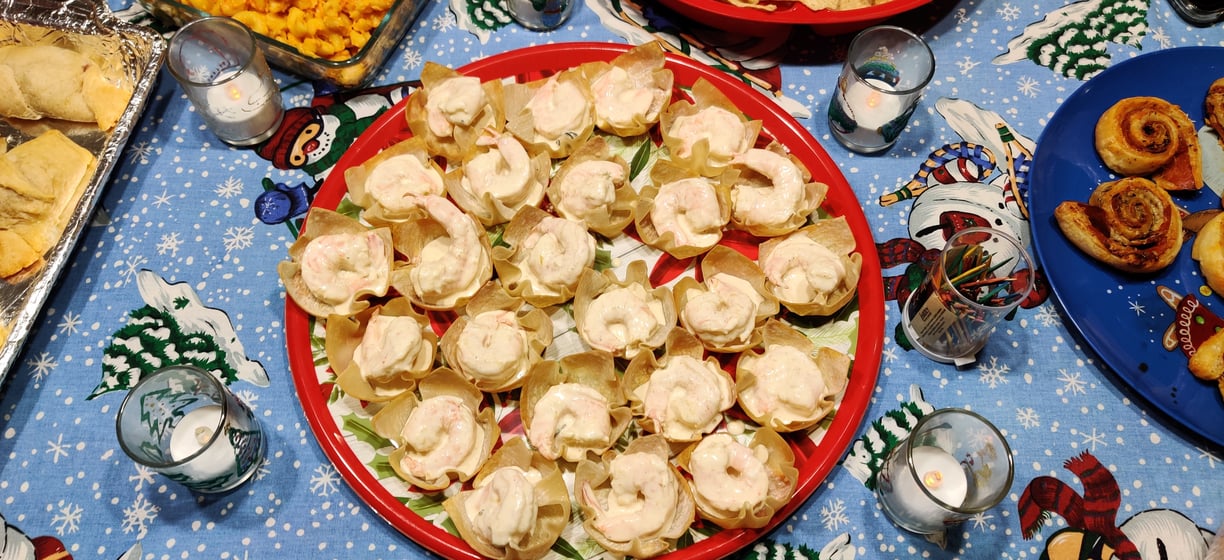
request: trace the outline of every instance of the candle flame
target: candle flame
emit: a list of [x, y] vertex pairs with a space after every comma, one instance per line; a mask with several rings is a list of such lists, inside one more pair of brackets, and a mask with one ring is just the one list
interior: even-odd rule
[[942, 484], [942, 473], [939, 471], [930, 471], [923, 475], [923, 482], [926, 487], [930, 489], [934, 489], [939, 488]]
[[214, 431], [204, 426], [195, 427], [194, 435], [198, 443], [202, 446], [207, 444], [213, 436]]
[[227, 87], [226, 92], [229, 98], [236, 101], [241, 99], [242, 95], [242, 91], [238, 88], [232, 84]]
[[880, 92], [872, 91], [868, 96], [866, 100], [866, 104], [868, 108], [873, 108], [877, 107], [880, 103], [882, 99]]

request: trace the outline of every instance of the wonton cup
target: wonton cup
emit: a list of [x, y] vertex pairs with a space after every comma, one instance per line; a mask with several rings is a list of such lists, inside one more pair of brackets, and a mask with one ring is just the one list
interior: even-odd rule
[[778, 295], [772, 283], [765, 284], [785, 307], [796, 314], [806, 316], [826, 316], [834, 314], [854, 298], [861, 273], [862, 264], [862, 256], [855, 251], [856, 246], [853, 232], [845, 218], [839, 217], [820, 220], [800, 229], [786, 237], [773, 238], [761, 244], [759, 251], [758, 262], [762, 269], [768, 270], [770, 257], [775, 248], [790, 236], [805, 236], [828, 249], [839, 258], [845, 270], [845, 275], [839, 284], [832, 292], [818, 295], [810, 301], [792, 301]]
[[[415, 310], [410, 301], [402, 297], [396, 297], [379, 306], [370, 308], [351, 317], [335, 316], [328, 317], [325, 344], [326, 354], [333, 371], [338, 372], [336, 382], [345, 393], [360, 400], [371, 402], [388, 401], [402, 393], [414, 390], [417, 381], [433, 369], [435, 350], [438, 338], [430, 326], [429, 319]], [[400, 317], [412, 319], [420, 333], [418, 343], [415, 348], [403, 348], [409, 355], [403, 358], [412, 360], [410, 364], [390, 375], [376, 376], [362, 370], [354, 356], [361, 345], [369, 324], [374, 317]], [[402, 341], [392, 340], [378, 341], [380, 348]]]
[[[670, 331], [662, 357], [656, 359], [654, 352], [642, 352], [632, 359], [626, 369], [621, 383], [630, 401], [631, 407], [640, 427], [646, 431], [664, 436], [668, 441], [683, 442], [699, 440], [704, 434], [712, 432], [723, 420], [725, 412], [736, 404], [735, 382], [713, 356], [703, 359], [704, 352], [701, 343], [687, 331], [678, 327]], [[719, 402], [709, 403], [713, 413], [696, 425], [691, 424], [698, 419], [674, 417], [670, 401], [664, 419], [652, 418], [648, 409], [651, 404], [648, 396], [652, 383], [659, 383], [663, 376], [655, 374], [672, 365], [675, 360], [691, 361], [700, 364], [700, 372], [705, 378], [698, 380], [698, 387], [713, 387]], [[692, 391], [682, 391], [678, 388], [667, 393], [668, 398], [681, 396], [685, 404], [693, 404], [700, 395]]]
[[[511, 296], [504, 291], [499, 281], [495, 280], [488, 283], [477, 292], [467, 304], [464, 313], [458, 317], [441, 338], [439, 348], [446, 361], [447, 365], [471, 381], [477, 389], [487, 392], [504, 392], [521, 386], [531, 368], [542, 359], [542, 353], [553, 340], [552, 323], [545, 311], [534, 307], [525, 308], [522, 299]], [[478, 344], [479, 355], [468, 354], [474, 349], [466, 345], [465, 333], [483, 313], [501, 313], [504, 317], [513, 318], [515, 333], [521, 354], [517, 356], [500, 355], [498, 351]], [[470, 360], [488, 358], [507, 362], [504, 369], [494, 372], [479, 372], [470, 367]], [[489, 342], [483, 338], [489, 333], [476, 333], [478, 342]]]
[[[852, 361], [847, 355], [828, 347], [816, 348], [814, 343], [802, 333], [776, 319], [770, 319], [763, 328], [762, 341], [758, 347], [741, 353], [737, 363], [736, 376], [737, 395], [741, 409], [758, 424], [780, 432], [793, 432], [811, 428], [831, 413], [836, 405], [836, 400], [847, 384]], [[819, 369], [823, 389], [810, 410], [802, 410], [796, 406], [788, 406], [784, 403], [761, 411], [754, 404], [757, 390], [766, 390], [757, 372], [770, 349], [777, 346], [788, 346], [797, 350]], [[776, 393], [786, 393], [792, 397], [796, 387], [780, 383]], [[765, 394], [764, 399], [777, 401], [784, 395], [779, 394]]]
[[[406, 264], [399, 268], [392, 282], [393, 287], [420, 307], [430, 310], [450, 310], [464, 305], [492, 276], [493, 270], [490, 254], [489, 241], [484, 229], [469, 215], [463, 213], [444, 199], [434, 197], [439, 205], [452, 207], [459, 221], [468, 220], [467, 224], [460, 223], [450, 224], [451, 229], [465, 228], [465, 238], [459, 241], [475, 249], [475, 254], [462, 256], [472, 259], [471, 277], [460, 285], [448, 286], [443, 290], [428, 290], [413, 280], [413, 271], [422, 265], [423, 259], [440, 259], [445, 266], [461, 266], [463, 258], [454, 251], [455, 239], [451, 238], [446, 225], [427, 212], [424, 217], [402, 223], [393, 224], [391, 229], [395, 250], [406, 257]], [[435, 243], [428, 256], [424, 250]]]
[[[661, 116], [660, 127], [664, 143], [668, 148], [673, 162], [704, 176], [716, 176], [731, 164], [733, 158], [753, 147], [763, 124], [758, 120], [749, 120], [716, 86], [699, 77], [689, 92], [694, 101], [679, 100], [672, 103]], [[712, 150], [708, 135], [697, 137], [688, 150], [685, 146], [685, 140], [677, 135], [677, 119], [694, 116], [712, 106], [731, 114], [738, 123], [739, 130], [722, 130], [735, 135], [733, 148], [726, 150]]]
[[[675, 541], [687, 532], [695, 517], [695, 506], [691, 491], [683, 476], [669, 460], [670, 450], [669, 445], [660, 435], [650, 435], [633, 440], [622, 453], [611, 451], [604, 453], [599, 462], [584, 460], [577, 467], [574, 484], [574, 495], [583, 515], [583, 525], [587, 533], [606, 550], [615, 555], [642, 558], [652, 557], [665, 552], [674, 545]], [[666, 505], [671, 506], [674, 500], [674, 509], [661, 525], [653, 530], [628, 540], [611, 540], [599, 527], [613, 487], [611, 463], [616, 457], [637, 453], [648, 454], [664, 465], [671, 479], [669, 485], [676, 493], [672, 496], [666, 496]]]
[[[523, 386], [519, 406], [521, 421], [531, 441], [539, 442], [541, 438], [553, 439], [552, 449], [539, 448], [544, 457], [559, 458], [575, 463], [593, 453], [597, 456], [607, 451], [622, 435], [632, 420], [632, 413], [626, 405], [626, 398], [620, 386], [612, 355], [602, 351], [593, 350], [565, 356], [558, 361], [542, 361], [534, 366]], [[564, 384], [575, 384], [592, 389], [601, 395], [606, 401], [604, 413], [610, 417], [610, 430], [607, 441], [601, 442], [586, 441], [575, 441], [571, 438], [554, 437], [561, 434], [536, 434], [534, 423], [537, 405], [554, 387]], [[585, 411], [594, 414], [598, 411]]]
[[505, 546], [496, 546], [475, 527], [475, 520], [470, 519], [465, 505], [476, 494], [476, 490], [465, 490], [449, 498], [442, 504], [463, 540], [482, 556], [499, 560], [533, 560], [545, 556], [567, 526], [571, 511], [571, 502], [565, 482], [555, 462], [547, 459], [532, 451], [522, 437], [515, 437], [500, 447], [491, 457], [474, 479], [473, 488], [480, 488], [493, 473], [502, 468], [514, 468], [522, 471], [539, 473], [541, 481], [534, 483], [535, 523], [533, 528], [516, 541], [510, 542]]
[[465, 75], [443, 65], [426, 61], [421, 74], [422, 87], [411, 94], [405, 108], [405, 117], [414, 137], [423, 138], [431, 153], [444, 157], [448, 162], [458, 162], [468, 155], [480, 135], [488, 128], [500, 133], [504, 125], [504, 105], [502, 83], [498, 80], [492, 80], [481, 83], [485, 104], [469, 125], [455, 125], [450, 136], [440, 136], [434, 133], [428, 122], [428, 114], [426, 107], [432, 92], [438, 89], [442, 83], [451, 78], [461, 78]]
[[791, 212], [785, 219], [763, 223], [743, 220], [743, 213], [735, 211], [736, 191], [742, 188], [762, 189], [767, 193], [772, 193], [775, 188], [774, 182], [767, 176], [740, 163], [733, 164], [740, 174], [731, 189], [732, 212], [730, 221], [734, 227], [759, 237], [775, 237], [790, 233], [806, 224], [809, 217], [825, 200], [829, 187], [826, 183], [812, 181], [811, 173], [801, 161], [776, 142], [772, 142], [766, 149], [787, 158], [800, 170], [802, 178], [802, 196]]
[[427, 195], [444, 196], [443, 170], [434, 162], [423, 139], [415, 137], [397, 143], [385, 149], [361, 164], [344, 170], [344, 178], [353, 203], [363, 208], [361, 215], [364, 220], [376, 225], [384, 225], [394, 222], [402, 222], [419, 216], [421, 212], [414, 196], [395, 196], [400, 202], [392, 207], [383, 204], [368, 188], [369, 181], [379, 167], [393, 158], [403, 157], [412, 158], [427, 172], [435, 174], [436, 184], [413, 184], [414, 189], [405, 189], [402, 194], [410, 193], [420, 196]]
[[[288, 251], [290, 260], [279, 262], [277, 270], [287, 293], [299, 307], [314, 317], [326, 318], [332, 315], [350, 316], [367, 308], [371, 304], [365, 299], [371, 296], [380, 297], [386, 294], [391, 281], [393, 261], [393, 248], [391, 231], [386, 228], [371, 229], [354, 219], [334, 211], [317, 207], [311, 209], [306, 220], [306, 226], [301, 235], [290, 247]], [[363, 254], [341, 253], [337, 254], [329, 252], [327, 256], [342, 262], [332, 262], [337, 268], [355, 276], [354, 259], [363, 256], [369, 259], [370, 269], [360, 274], [362, 283], [343, 293], [341, 297], [328, 297], [323, 287], [312, 286], [303, 278], [302, 259], [310, 244], [321, 238], [336, 239], [330, 236], [358, 236], [364, 238], [364, 246], [370, 250]]]
[[[759, 428], [746, 446], [762, 464], [768, 476], [769, 486], [763, 500], [753, 504], [746, 504], [735, 510], [724, 509], [712, 502], [711, 496], [725, 497], [730, 493], [725, 486], [733, 483], [738, 469], [728, 465], [726, 481], [690, 479], [692, 490], [697, 509], [701, 516], [725, 529], [742, 528], [762, 528], [769, 522], [778, 510], [790, 501], [797, 483], [798, 471], [794, 465], [794, 454], [788, 443], [776, 432], [768, 428]], [[694, 453], [703, 443], [699, 441], [687, 447], [677, 458], [678, 468], [692, 473], [691, 462]]]
[[[630, 183], [630, 167], [623, 158], [615, 154], [611, 146], [601, 136], [592, 136], [587, 142], [577, 148], [559, 167], [546, 188], [547, 195], [555, 211], [564, 218], [585, 222], [590, 230], [610, 238], [620, 235], [626, 226], [633, 221], [633, 208], [637, 195]], [[624, 177], [619, 182], [608, 179], [613, 191], [612, 201], [598, 209], [574, 208], [565, 199], [566, 192], [580, 195], [589, 195], [593, 178], [585, 174], [584, 168], [591, 164], [599, 166], [611, 164], [619, 168]]]
[[[733, 249], [719, 245], [714, 247], [701, 259], [700, 267], [703, 283], [690, 276], [682, 277], [672, 289], [680, 324], [698, 339], [708, 351], [724, 353], [739, 352], [758, 344], [761, 332], [756, 327], [779, 312], [779, 303], [765, 286], [766, 280], [764, 274], [754, 262]], [[719, 274], [729, 275], [747, 282], [761, 299], [751, 320], [753, 327], [747, 327], [747, 332], [728, 341], [715, 341], [712, 333], [702, 332], [687, 321], [686, 309], [691, 300], [709, 292], [707, 282]]]
[[[666, 341], [669, 333], [677, 322], [675, 307], [670, 291], [666, 286], [651, 288], [645, 262], [636, 259], [628, 265], [624, 280], [618, 280], [613, 269], [596, 272], [592, 269], [586, 269], [580, 279], [572, 307], [578, 333], [585, 343], [592, 348], [609, 352], [615, 356], [631, 359], [641, 351], [661, 347]], [[647, 337], [608, 347], [592, 341], [592, 329], [597, 328], [594, 322], [601, 319], [593, 316], [591, 309], [598, 298], [620, 288], [631, 288], [635, 286], [644, 291], [647, 297], [646, 306], [659, 311], [661, 318]], [[621, 309], [627, 316], [620, 319], [628, 319], [633, 311]]]
[[[680, 259], [696, 256], [707, 251], [721, 240], [723, 227], [729, 222], [731, 209], [730, 196], [730, 188], [736, 177], [735, 172], [727, 172], [713, 178], [708, 178], [697, 175], [689, 170], [675, 165], [662, 159], [653, 166], [651, 173], [651, 183], [640, 190], [633, 214], [637, 233], [643, 242]], [[719, 223], [710, 230], [693, 232], [699, 234], [708, 234], [709, 241], [698, 244], [686, 244], [684, 240], [677, 239], [672, 231], [659, 232], [653, 212], [659, 192], [668, 186], [683, 181], [704, 181], [713, 191], [717, 201], [719, 214], [718, 219]]]
[[[662, 111], [670, 103], [674, 81], [674, 76], [671, 70], [665, 68], [666, 58], [661, 42], [653, 41], [636, 47], [614, 58], [611, 62], [597, 61], [584, 64], [580, 67], [590, 83], [594, 99], [595, 125], [601, 130], [623, 137], [645, 134], [660, 119]], [[606, 109], [615, 103], [623, 103], [618, 94], [629, 93], [632, 89], [645, 90], [651, 97], [647, 110], [643, 113], [635, 113], [625, 116], [617, 116]], [[601, 88], [602, 81], [609, 72], [624, 73], [623, 79], [627, 81], [633, 88]]]
[[[473, 477], [487, 460], [500, 435], [500, 429], [491, 407], [480, 408], [485, 396], [478, 389], [453, 370], [443, 367], [435, 370], [418, 384], [419, 397], [415, 392], [406, 392], [389, 402], [372, 417], [371, 424], [377, 434], [396, 443], [397, 447], [389, 456], [389, 463], [398, 476], [422, 490], [433, 491], [445, 489], [456, 481], [465, 481]], [[407, 454], [417, 451], [405, 441], [403, 431], [414, 410], [421, 406], [423, 402], [441, 395], [458, 399], [475, 413], [475, 426], [479, 431], [473, 452], [475, 459], [473, 466], [457, 465], [447, 469], [436, 478], [424, 479], [411, 473], [405, 465]]]
[[[591, 136], [594, 130], [593, 101], [587, 80], [579, 68], [570, 68], [546, 78], [523, 84], [516, 83], [506, 85], [504, 89], [506, 116], [506, 129], [524, 143], [532, 154], [543, 153], [554, 159], [566, 157]], [[565, 116], [573, 117], [562, 130], [553, 131], [541, 130], [549, 121], [537, 117], [535, 111], [541, 111], [550, 117]], [[564, 93], [575, 95], [575, 99], [563, 99], [559, 96]], [[537, 102], [546, 105], [536, 107]]]
[[[468, 212], [487, 227], [505, 223], [522, 207], [537, 205], [543, 199], [545, 187], [548, 183], [551, 161], [544, 153], [528, 154], [526, 146], [513, 136], [506, 133], [480, 137], [474, 149], [463, 159], [463, 165], [451, 169], [444, 177], [447, 191], [458, 206]], [[491, 179], [484, 174], [493, 173]]]
[[[509, 247], [500, 245], [492, 248], [492, 258], [494, 266], [507, 292], [537, 307], [546, 307], [563, 303], [573, 298], [581, 273], [580, 269], [568, 283], [558, 285], [545, 284], [531, 272], [528, 260], [532, 256], [523, 247], [525, 241], [535, 233], [537, 226], [549, 220], [563, 220], [533, 206], [527, 206], [520, 209], [504, 230], [502, 239]], [[594, 239], [587, 233], [585, 237], [591, 250], [589, 259], [584, 263], [584, 269], [592, 267], [596, 256]], [[569, 221], [580, 227], [586, 232], [585, 226], [580, 222]]]

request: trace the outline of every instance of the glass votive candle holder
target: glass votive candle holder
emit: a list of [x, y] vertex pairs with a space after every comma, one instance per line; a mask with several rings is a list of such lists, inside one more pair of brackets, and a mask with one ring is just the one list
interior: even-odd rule
[[916, 534], [936, 534], [977, 514], [995, 507], [1009, 491], [1013, 480], [1014, 470], [1010, 447], [997, 428], [980, 415], [966, 410], [949, 408], [934, 411], [920, 419], [907, 439], [896, 445], [885, 461], [876, 479], [876, 495], [886, 516], [899, 527]]
[[121, 406], [115, 423], [120, 447], [131, 459], [197, 492], [218, 493], [229, 491], [251, 478], [257, 471], [264, 458], [266, 443], [260, 424], [251, 410], [210, 373], [194, 366], [174, 365], [159, 370], [141, 379], [130, 391]]
[[960, 230], [950, 237], [928, 273], [904, 302], [901, 315], [901, 326], [910, 343], [921, 353], [931, 359], [960, 366], [973, 363], [995, 327], [1027, 297], [1032, 289], [1034, 264], [1020, 241], [999, 229], [977, 227]]
[[211, 131], [224, 142], [238, 146], [255, 145], [270, 138], [282, 121], [284, 112], [281, 93], [252, 32], [238, 20], [222, 17], [208, 17], [189, 22], [177, 31], [170, 41], [167, 57], [167, 66]]
[[520, 25], [528, 29], [539, 31], [551, 30], [561, 26], [570, 18], [577, 2], [576, 0], [507, 0], [506, 5], [511, 17]]
[[892, 26], [877, 26], [863, 30], [852, 39], [847, 56], [828, 110], [828, 120], [833, 137], [846, 148], [859, 153], [876, 153], [889, 149], [906, 126], [934, 72], [935, 58], [929, 47], [921, 38], [907, 30]]

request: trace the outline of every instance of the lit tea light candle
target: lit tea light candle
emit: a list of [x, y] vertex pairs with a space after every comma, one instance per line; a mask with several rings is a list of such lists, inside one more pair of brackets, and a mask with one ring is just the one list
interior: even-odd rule
[[257, 136], [277, 126], [283, 110], [282, 106], [274, 96], [279, 97], [279, 92], [254, 73], [243, 72], [210, 88], [206, 94], [207, 104], [202, 110], [207, 111], [214, 124], [215, 132], [224, 138], [243, 138]]
[[885, 142], [884, 134], [881, 129], [906, 111], [907, 107], [898, 96], [889, 94], [896, 89], [882, 80], [870, 78], [862, 81], [853, 80], [848, 84], [843, 95], [843, 106], [846, 113], [857, 125], [856, 129], [845, 134], [846, 138], [860, 145], [873, 145]]
[[953, 507], [959, 507], [964, 503], [968, 490], [968, 479], [960, 463], [950, 454], [936, 447], [930, 446], [921, 446], [913, 449], [912, 459], [915, 471], [921, 475], [923, 485], [930, 494], [942, 502]]
[[194, 410], [183, 417], [175, 427], [171, 437], [169, 448], [171, 457], [175, 462], [190, 459], [188, 464], [192, 476], [199, 480], [213, 479], [237, 470], [236, 452], [224, 433], [225, 427], [221, 405], [207, 405]]

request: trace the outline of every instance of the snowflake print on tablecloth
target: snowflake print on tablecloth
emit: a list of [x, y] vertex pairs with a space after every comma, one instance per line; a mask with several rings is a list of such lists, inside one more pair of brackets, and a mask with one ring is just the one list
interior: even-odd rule
[[236, 226], [227, 228], [223, 236], [223, 241], [227, 255], [231, 252], [248, 248], [252, 245], [254, 237], [254, 227], [238, 227]]
[[1217, 462], [1220, 462], [1220, 457], [1218, 456], [1210, 450], [1199, 447], [1195, 447], [1196, 450], [1200, 452], [1198, 458], [1205, 459], [1208, 461], [1210, 468], [1214, 469]]
[[329, 464], [322, 464], [315, 468], [314, 473], [310, 479], [310, 490], [313, 494], [324, 497], [331, 495], [339, 491], [339, 487], [340, 479], [337, 472], [333, 466]]
[[81, 324], [81, 315], [68, 311], [62, 316], [61, 321], [57, 326], [59, 333], [71, 335], [77, 333]]
[[979, 512], [970, 519], [970, 523], [973, 528], [985, 532], [991, 529], [994, 529], [994, 523], [990, 521], [995, 517], [985, 512]]
[[184, 241], [180, 237], [177, 231], [166, 234], [163, 234], [160, 241], [156, 246], [159, 255], [164, 255], [169, 253], [171, 257], [176, 257], [179, 249], [182, 245]]
[[134, 490], [138, 492], [143, 488], [146, 483], [151, 487], [154, 485], [154, 480], [155, 472], [151, 469], [143, 465], [135, 464], [136, 474], [128, 476], [128, 481], [136, 483]]
[[1049, 304], [1043, 304], [1036, 309], [1036, 312], [1033, 316], [1033, 320], [1039, 322], [1045, 328], [1061, 326], [1061, 320], [1055, 308]]
[[842, 499], [829, 500], [825, 506], [821, 508], [820, 513], [822, 524], [826, 530], [834, 531], [839, 529], [843, 524], [848, 525], [850, 521], [846, 511], [846, 506]]
[[149, 526], [156, 518], [160, 510], [158, 506], [147, 500], [141, 492], [136, 498], [132, 505], [124, 509], [121, 527], [124, 533], [136, 532], [137, 539], [143, 539], [147, 534]]
[[155, 196], [151, 204], [156, 207], [160, 209], [163, 205], [168, 206], [172, 204], [173, 195], [171, 195], [165, 190], [159, 195]]
[[129, 154], [129, 163], [134, 164], [148, 164], [150, 156], [156, 153], [161, 153], [148, 142], [142, 141], [134, 143], [128, 148]]
[[58, 464], [60, 458], [67, 458], [68, 454], [68, 450], [73, 446], [70, 444], [65, 444], [63, 441], [63, 435], [61, 432], [55, 441], [47, 441], [48, 448], [44, 452], [51, 454], [53, 464]]
[[999, 363], [997, 357], [992, 356], [987, 363], [980, 363], [978, 367], [980, 374], [980, 381], [993, 389], [1009, 382], [1006, 375], [1011, 369], [1008, 365]]
[[30, 371], [36, 386], [37, 386], [49, 375], [54, 371], [58, 364], [53, 355], [47, 352], [41, 352], [38, 356], [27, 361], [26, 365], [30, 367]]
[[1025, 430], [1040, 426], [1039, 418], [1039, 414], [1031, 407], [1017, 408], [1016, 419]]
[[[1102, 447], [1109, 446], [1104, 440], [1106, 434], [1102, 433], [1099, 433], [1095, 427], [1092, 427], [1091, 433], [1081, 432], [1077, 434], [1082, 436], [1082, 438], [1078, 445], [1088, 446], [1091, 452], [1095, 452], [1098, 445]], [[1074, 429], [1071, 434], [1076, 435], [1076, 431]], [[1076, 445], [1073, 441], [1072, 446], [1075, 447]]]
[[1058, 395], [1062, 396], [1080, 394], [1086, 394], [1086, 383], [1082, 378], [1082, 372], [1070, 372], [1065, 369], [1060, 368], [1057, 380], [1064, 385], [1056, 391]]
[[434, 18], [432, 22], [432, 28], [435, 30], [444, 32], [456, 28], [458, 23], [454, 14], [447, 12]]
[[1011, 4], [1010, 2], [1005, 2], [1002, 6], [996, 9], [996, 14], [1000, 16], [1005, 21], [1015, 21], [1019, 19], [1021, 14], [1020, 8]]
[[414, 49], [405, 49], [402, 58], [402, 67], [405, 69], [415, 69], [421, 67], [424, 61], [423, 55], [418, 51]]
[[970, 56], [964, 56], [960, 61], [954, 62], [959, 69], [960, 75], [965, 76], [976, 67], [982, 62], [973, 60]]
[[[58, 535], [63, 536], [67, 534], [75, 533], [79, 530], [82, 517], [83, 509], [81, 506], [60, 500], [55, 507], [56, 511], [52, 518], [51, 524]], [[49, 504], [48, 509], [54, 509]]]
[[1034, 78], [1027, 76], [1023, 76], [1017, 80], [1017, 91], [1024, 96], [1031, 98], [1036, 98], [1041, 91], [1039, 82]]
[[215, 188], [214, 193], [220, 198], [230, 199], [236, 196], [240, 196], [243, 192], [243, 184], [242, 180], [231, 176]]
[[136, 255], [128, 258], [121, 265], [119, 275], [122, 281], [119, 285], [125, 285], [136, 278], [145, 264], [149, 262], [146, 257], [140, 255]]

